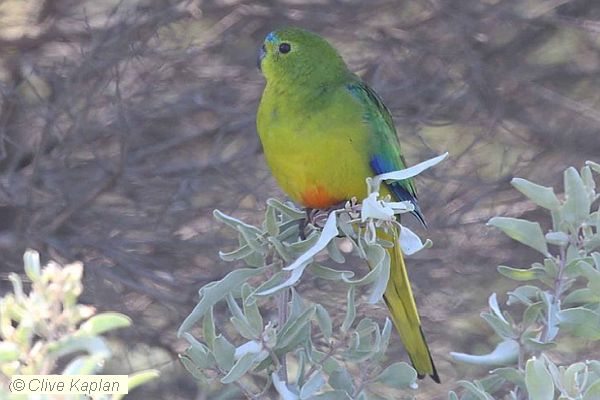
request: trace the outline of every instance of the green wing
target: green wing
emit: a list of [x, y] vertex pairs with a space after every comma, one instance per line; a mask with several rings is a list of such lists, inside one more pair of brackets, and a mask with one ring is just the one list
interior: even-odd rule
[[[363, 104], [364, 113], [363, 120], [371, 127], [373, 144], [370, 164], [375, 174], [380, 174], [406, 168], [406, 162], [401, 152], [401, 148], [390, 112], [381, 99], [375, 92], [357, 77], [354, 81], [346, 85], [351, 94]], [[398, 201], [411, 201], [415, 207], [414, 215], [425, 225], [424, 219], [418, 204], [415, 184], [411, 178], [403, 181], [385, 183]]]

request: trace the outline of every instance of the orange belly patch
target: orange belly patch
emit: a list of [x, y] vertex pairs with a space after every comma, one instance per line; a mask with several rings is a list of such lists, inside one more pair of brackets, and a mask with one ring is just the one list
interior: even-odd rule
[[301, 196], [303, 205], [310, 208], [326, 208], [339, 203], [343, 200], [334, 197], [327, 192], [326, 189], [319, 185], [320, 186], [313, 186], [304, 191]]

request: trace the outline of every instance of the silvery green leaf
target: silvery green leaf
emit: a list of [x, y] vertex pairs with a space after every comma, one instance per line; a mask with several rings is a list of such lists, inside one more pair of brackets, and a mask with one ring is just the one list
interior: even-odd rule
[[482, 312], [480, 315], [488, 324], [495, 332], [497, 334], [504, 339], [516, 338], [517, 334], [506, 320], [501, 319], [495, 315], [491, 313], [486, 312]]
[[270, 236], [276, 236], [280, 233], [279, 231], [279, 227], [277, 219], [276, 210], [274, 207], [267, 205], [267, 210], [266, 208], [264, 227]]
[[334, 239], [330, 242], [328, 243], [327, 247], [327, 251], [329, 255], [330, 258], [337, 263], [341, 264], [345, 262], [345, 258], [341, 252], [338, 246], [337, 242], [334, 237]]
[[501, 367], [503, 368], [498, 368], [491, 371], [491, 373], [499, 376], [505, 380], [514, 384], [523, 389], [526, 389], [525, 376], [523, 372], [515, 368], [509, 367]]
[[294, 319], [300, 315], [305, 309], [304, 302], [302, 298], [296, 290], [292, 287], [291, 292], [290, 311], [288, 319]]
[[[69, 354], [80, 352], [84, 352], [107, 359], [111, 356], [111, 352], [105, 341], [100, 336], [86, 337], [80, 337], [66, 336], [56, 342], [49, 342], [48, 347], [49, 357], [59, 358]], [[17, 341], [23, 343], [22, 339], [19, 336], [22, 323], [21, 323], [15, 332], [13, 338], [17, 338]], [[25, 330], [29, 330], [28, 326]]]
[[589, 371], [593, 372], [596, 376], [598, 378], [600, 378], [600, 361], [596, 360], [587, 360], [586, 363], [589, 369]]
[[353, 271], [343, 270], [338, 270], [323, 266], [319, 264], [313, 264], [310, 270], [314, 275], [322, 279], [338, 281], [341, 280], [347, 281], [354, 277], [355, 273]]
[[373, 338], [375, 332], [379, 333], [377, 324], [369, 318], [363, 318], [358, 324], [352, 336], [349, 347], [346, 352], [346, 359], [357, 362], [370, 358], [376, 349], [375, 348], [375, 342]]
[[294, 259], [300, 256], [312, 248], [318, 241], [320, 237], [318, 231], [312, 231], [306, 239], [302, 240], [296, 241], [287, 245], [287, 249]]
[[310, 398], [324, 386], [326, 382], [324, 374], [319, 370], [312, 374], [312, 375], [300, 389], [300, 399], [304, 400]]
[[308, 351], [308, 347], [313, 346], [309, 339], [307, 344], [307, 348], [300, 349], [296, 352], [297, 360], [296, 376], [295, 383], [296, 381], [296, 386], [301, 388], [306, 382], [305, 379], [306, 365], [309, 360], [307, 355]]
[[241, 228], [252, 234], [256, 236], [263, 234], [261, 230], [240, 220], [230, 216], [223, 213], [219, 210], [214, 210], [213, 214], [216, 219], [224, 223], [234, 229], [241, 232]]
[[488, 304], [493, 313], [500, 319], [507, 324], [508, 324], [508, 322], [503, 315], [500, 309], [497, 301], [497, 297], [496, 293], [494, 293], [489, 297], [488, 302]]
[[316, 317], [317, 323], [322, 333], [325, 340], [329, 340], [332, 334], [332, 322], [328, 312], [321, 304], [317, 304], [315, 309], [316, 313]]
[[570, 397], [575, 398], [579, 396], [580, 394], [579, 382], [578, 377], [580, 373], [586, 370], [586, 366], [584, 362], [579, 362], [569, 366], [564, 372], [562, 383], [563, 388]]
[[24, 261], [24, 269], [27, 276], [32, 282], [37, 282], [41, 275], [41, 269], [39, 253], [36, 251], [28, 248], [25, 252], [23, 257]]
[[323, 250], [332, 239], [338, 236], [339, 232], [338, 232], [335, 212], [331, 212], [328, 217], [324, 227], [316, 243], [295, 261], [290, 265], [284, 268], [286, 270], [292, 270], [299, 268], [307, 263], [318, 253]]
[[400, 231], [399, 240], [403, 253], [407, 255], [411, 255], [431, 245], [431, 241], [427, 241], [424, 245], [419, 236], [403, 225]]
[[600, 399], [600, 379], [598, 379], [588, 387], [583, 397], [583, 400], [595, 400]]
[[589, 160], [585, 162], [585, 165], [590, 167], [593, 170], [598, 173], [600, 173], [600, 164], [597, 163]]
[[203, 374], [200, 368], [198, 368], [194, 362], [184, 353], [179, 355], [179, 359], [182, 364], [187, 371], [196, 379], [201, 381], [202, 382], [206, 381], [206, 377]]
[[554, 400], [554, 386], [552, 378], [542, 359], [533, 358], [527, 361], [526, 366], [525, 379], [530, 400]]
[[286, 263], [291, 262], [294, 258], [293, 256], [286, 245], [280, 240], [276, 237], [270, 236], [268, 240], [274, 248], [277, 253]]
[[286, 382], [282, 380], [276, 372], [272, 372], [271, 377], [274, 387], [281, 397], [282, 400], [297, 400], [299, 399], [298, 395], [292, 392], [288, 387]]
[[241, 259], [245, 264], [251, 267], [258, 268], [265, 266], [265, 259], [264, 255], [253, 251], [252, 253], [245, 257]]
[[373, 180], [373, 187], [378, 188], [381, 182], [389, 180], [396, 181], [404, 180], [415, 176], [419, 174], [429, 168], [436, 165], [445, 159], [448, 155], [447, 152], [443, 154], [434, 158], [430, 159], [410, 167], [397, 171], [387, 173], [376, 176]]
[[256, 299], [251, 294], [255, 291], [251, 286], [246, 283], [242, 287], [242, 297], [244, 314], [253, 330], [259, 333], [263, 330], [263, 320]]
[[378, 330], [377, 324], [370, 318], [367, 317], [360, 320], [355, 329], [361, 336], [371, 335], [374, 331]]
[[386, 353], [389, 345], [389, 341], [391, 336], [392, 326], [390, 319], [386, 317], [386, 320], [383, 328], [381, 334], [381, 338], [380, 347], [379, 351], [382, 355]]
[[250, 256], [255, 252], [247, 243], [237, 249], [230, 252], [219, 251], [219, 257], [223, 260], [228, 262], [240, 260]]
[[550, 210], [556, 210], [560, 207], [560, 203], [552, 187], [545, 187], [521, 178], [512, 178], [511, 184], [519, 191], [536, 204]]
[[[372, 270], [373, 276], [373, 282], [369, 289], [369, 295], [367, 299], [367, 303], [374, 304], [381, 300], [385, 291], [386, 290], [390, 274], [390, 258], [388, 252], [384, 250], [381, 246], [375, 245], [367, 245], [365, 248], [365, 252], [369, 266]], [[368, 274], [365, 278], [370, 275]]]
[[279, 270], [274, 274], [266, 281], [261, 284], [256, 288], [252, 294], [253, 297], [260, 297], [262, 292], [267, 292], [267, 294], [270, 294], [272, 288], [279, 286], [283, 283], [288, 279], [290, 274], [288, 272]]
[[484, 389], [487, 393], [492, 394], [496, 392], [501, 389], [504, 384], [504, 380], [498, 376], [494, 375], [489, 375], [486, 377], [476, 381], [482, 389]]
[[[539, 340], [534, 337], [524, 337], [523, 341], [527, 348], [536, 351], [548, 351], [552, 349], [556, 348], [557, 344], [555, 342], [549, 341], [543, 342]], [[532, 332], [531, 335], [536, 335], [536, 333]]]
[[559, 328], [558, 325], [559, 321], [558, 318], [558, 314], [560, 310], [558, 302], [552, 294], [548, 292], [541, 292], [541, 298], [546, 306], [547, 332], [547, 340], [553, 340], [558, 333]]
[[230, 370], [234, 363], [235, 347], [225, 338], [221, 335], [218, 335], [215, 339], [213, 345], [212, 351], [218, 366], [223, 370], [228, 371]]
[[212, 347], [216, 336], [215, 331], [215, 327], [213, 315], [213, 307], [210, 307], [208, 311], [205, 315], [203, 319], [202, 325], [203, 333], [203, 337], [209, 347]]
[[178, 336], [182, 336], [183, 332], [189, 331], [192, 326], [199, 320], [219, 301], [226, 297], [232, 291], [239, 287], [251, 277], [262, 274], [267, 267], [261, 268], [243, 268], [232, 271], [219, 281], [209, 283], [200, 289], [199, 293], [200, 297], [200, 301], [183, 322], [178, 331]]
[[311, 400], [351, 400], [351, 398], [345, 391], [341, 390], [335, 390], [333, 391], [328, 391], [317, 395], [312, 397]]
[[581, 288], [583, 289], [578, 289], [568, 294], [563, 300], [563, 304], [567, 305], [578, 304], [583, 304], [600, 303], [600, 293], [589, 288]]
[[329, 375], [328, 383], [333, 389], [346, 391], [348, 393], [354, 393], [355, 389], [354, 383], [350, 374], [345, 368], [341, 367], [339, 369], [332, 371]]
[[356, 315], [355, 300], [355, 286], [350, 286], [347, 293], [347, 306], [346, 315], [340, 329], [344, 333], [348, 331], [354, 320]]
[[23, 284], [21, 278], [18, 274], [17, 274], [13, 272], [9, 273], [8, 278], [11, 283], [13, 287], [13, 289], [14, 295], [17, 301], [17, 303], [21, 303], [26, 300], [25, 299], [25, 295], [23, 289]]
[[287, 241], [292, 241], [297, 239], [299, 235], [299, 230], [300, 228], [299, 223], [296, 219], [292, 221], [288, 221], [280, 226], [280, 234], [276, 237], [280, 242]]
[[600, 248], [600, 234], [594, 234], [594, 235], [584, 238], [584, 248], [588, 253], [592, 251]]
[[578, 250], [576, 246], [571, 245], [567, 247], [567, 252], [566, 263], [568, 268], [568, 265], [578, 261], [582, 259], [581, 258]]
[[591, 202], [593, 202], [595, 193], [596, 185], [591, 170], [589, 166], [585, 166], [581, 169], [580, 173], [584, 186], [589, 197]]
[[190, 334], [186, 332], [183, 336], [186, 341], [191, 345], [185, 350], [184, 355], [188, 357], [197, 367], [202, 369], [207, 368], [211, 368], [215, 363], [215, 359], [211, 353], [210, 349], [203, 344], [197, 340]]
[[593, 267], [591, 264], [584, 261], [579, 263], [578, 263], [581, 273], [581, 275], [585, 277], [588, 281], [588, 287], [597, 293], [600, 293], [600, 271]]
[[517, 241], [537, 250], [546, 256], [548, 253], [547, 245], [539, 223], [516, 218], [502, 217], [494, 217], [488, 221], [487, 225], [496, 227], [500, 229], [508, 236]]
[[595, 265], [595, 268], [598, 270], [600, 270], [600, 253], [596, 252], [592, 253], [591, 255]]
[[305, 327], [310, 323], [310, 319], [314, 316], [315, 311], [315, 307], [313, 306], [308, 308], [303, 312], [297, 318], [288, 320], [283, 327], [277, 334], [277, 343], [276, 348], [281, 349], [289, 345], [296, 337], [301, 331]]
[[571, 260], [566, 266], [564, 270], [564, 274], [568, 277], [571, 278], [575, 278], [580, 276], [583, 275], [583, 264], [588, 262], [581, 258], [576, 258]]
[[358, 400], [390, 400], [393, 398], [388, 395], [380, 395], [372, 391], [367, 391], [364, 388], [356, 398]]
[[452, 359], [456, 361], [470, 364], [488, 366], [504, 366], [513, 364], [517, 361], [519, 350], [519, 344], [514, 340], [506, 340], [499, 343], [491, 353], [484, 355], [471, 355], [462, 353], [452, 352], [450, 354]]
[[341, 364], [336, 361], [334, 357], [330, 357], [325, 353], [318, 350], [311, 345], [307, 354], [308, 358], [311, 363], [320, 365], [325, 373], [328, 374], [340, 368], [341, 368]]
[[571, 167], [564, 171], [565, 201], [562, 208], [565, 220], [574, 226], [579, 226], [587, 217], [590, 211], [591, 202], [582, 179], [575, 168]]
[[107, 312], [99, 314], [93, 316], [81, 324], [78, 330], [73, 334], [78, 335], [82, 335], [86, 336], [99, 335], [118, 328], [130, 326], [132, 322], [130, 318], [122, 314], [113, 312]]
[[259, 341], [255, 340], [250, 340], [239, 346], [235, 350], [234, 355], [234, 359], [238, 360], [239, 359], [249, 353], [257, 354], [264, 350], [262, 345]]
[[263, 341], [264, 345], [268, 348], [271, 349], [275, 347], [276, 346], [277, 338], [277, 331], [275, 327], [273, 326], [272, 322], [269, 322], [264, 328], [263, 335], [262, 333]]
[[392, 364], [386, 368], [375, 378], [375, 382], [381, 383], [389, 387], [400, 389], [408, 388], [416, 383], [417, 375], [415, 370], [405, 362], [398, 362], [393, 364]]
[[305, 212], [294, 207], [283, 203], [275, 198], [269, 198], [266, 202], [268, 206], [270, 206], [276, 209], [283, 214], [287, 215], [290, 218], [294, 220], [307, 218]]
[[253, 229], [250, 229], [243, 225], [237, 226], [237, 228], [243, 239], [246, 244], [251, 247], [254, 253], [262, 255], [265, 251], [263, 244], [259, 239], [263, 232], [256, 233]]
[[545, 304], [541, 301], [534, 303], [530, 304], [525, 310], [523, 314], [523, 318], [522, 323], [524, 327], [528, 327], [535, 323], [541, 315], [544, 308], [547, 308]]
[[530, 285], [525, 285], [519, 287], [514, 290], [507, 293], [508, 295], [507, 305], [511, 305], [519, 303], [526, 305], [530, 305], [531, 304], [539, 299], [539, 294], [540, 290], [538, 287]]
[[560, 328], [564, 329], [572, 333], [573, 335], [593, 340], [600, 340], [600, 316], [595, 312], [586, 308], [578, 307], [559, 311], [558, 318]]
[[544, 263], [543, 268], [545, 269], [546, 273], [549, 277], [553, 279], [557, 277], [558, 275], [558, 267], [553, 259], [547, 258], [545, 260], [544, 258]]
[[546, 233], [545, 238], [548, 243], [553, 245], [562, 246], [566, 246], [569, 242], [569, 236], [565, 233], [561, 231], [555, 232], [554, 231]]
[[259, 291], [260, 288], [256, 290], [255, 296], [267, 296], [288, 288], [294, 285], [299, 281], [302, 276], [304, 271], [309, 264], [308, 260], [307, 262], [292, 270], [287, 279], [280, 283], [274, 286], [267, 289], [262, 289]]
[[253, 353], [246, 353], [237, 360], [231, 369], [221, 380], [222, 384], [227, 384], [232, 383], [240, 379], [244, 374], [250, 370], [255, 362], [257, 358], [257, 354]]
[[251, 326], [243, 312], [233, 297], [230, 292], [226, 298], [229, 310], [232, 315], [230, 320], [240, 335], [246, 339], [255, 339], [260, 335], [260, 331], [256, 330]]
[[467, 392], [463, 398], [466, 398], [467, 395], [471, 395], [472, 399], [479, 400], [494, 400], [492, 396], [485, 392], [485, 390], [473, 383], [466, 381], [459, 381], [458, 384], [464, 388]]
[[533, 268], [527, 269], [519, 269], [501, 265], [497, 267], [498, 272], [502, 275], [510, 279], [518, 281], [523, 281], [538, 280], [542, 278], [544, 274], [543, 270]]
[[458, 397], [454, 391], [450, 391], [449, 393], [448, 400], [459, 400], [459, 398]]

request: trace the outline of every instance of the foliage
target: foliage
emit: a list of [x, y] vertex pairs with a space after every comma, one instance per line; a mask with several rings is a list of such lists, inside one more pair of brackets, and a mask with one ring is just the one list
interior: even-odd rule
[[[499, 217], [492, 218], [488, 224], [500, 229], [511, 238], [538, 251], [543, 257], [543, 261], [533, 263], [529, 269], [498, 266], [499, 273], [514, 281], [528, 283], [507, 293], [507, 301], [510, 311], [501, 309], [495, 293], [489, 297], [489, 310], [482, 313], [482, 317], [502, 340], [491, 354], [480, 356], [452, 353], [455, 361], [496, 368], [490, 372], [490, 376], [478, 381], [460, 383], [465, 390], [462, 399], [493, 399], [506, 392], [506, 399], [522, 399], [541, 400], [558, 398], [588, 400], [600, 398], [600, 360], [581, 361], [559, 366], [552, 360], [556, 358], [555, 350], [559, 340], [567, 340], [571, 337], [594, 341], [600, 340], [600, 208], [592, 212], [595, 201], [599, 198], [592, 172], [600, 173], [600, 165], [589, 161], [579, 172], [574, 168], [568, 168], [564, 173], [565, 198], [561, 201], [552, 188], [543, 186], [518, 178], [512, 179], [512, 185], [530, 200], [550, 213], [552, 221], [551, 228], [545, 235], [539, 223], [522, 219]], [[449, 399], [459, 399], [455, 393], [451, 391]]]
[[[0, 298], [0, 382], [0, 398], [22, 399], [33, 398], [22, 395], [9, 394], [7, 389], [11, 376], [18, 374], [30, 375], [57, 374], [75, 375], [80, 374], [95, 374], [101, 371], [103, 363], [111, 357], [111, 351], [102, 335], [115, 329], [130, 326], [131, 320], [124, 315], [110, 312], [97, 314], [93, 307], [76, 303], [83, 289], [81, 281], [83, 272], [83, 265], [79, 263], [70, 264], [63, 267], [53, 262], [41, 269], [39, 255], [36, 251], [29, 250], [24, 254], [25, 274], [31, 282], [31, 289], [29, 293], [25, 293], [22, 279], [16, 274], [10, 274], [9, 278], [13, 286], [13, 292]], [[129, 376], [129, 390], [157, 377], [157, 371], [147, 370]], [[49, 396], [35, 395], [35, 399], [49, 399]], [[123, 395], [115, 395], [104, 399], [120, 399]]]
[[[382, 327], [370, 317], [359, 318], [357, 310], [360, 303], [359, 290], [365, 289], [368, 303], [376, 303], [382, 298], [390, 272], [390, 260], [385, 248], [393, 245], [376, 237], [379, 230], [400, 228], [400, 243], [405, 253], [411, 254], [429, 245], [396, 221], [395, 215], [413, 211], [413, 204], [379, 199], [379, 186], [384, 179], [400, 180], [413, 176], [443, 160], [446, 154], [407, 169], [368, 180], [370, 195], [359, 205], [353, 200], [340, 209], [313, 213], [308, 218], [305, 212], [274, 199], [268, 199], [265, 220], [261, 226], [253, 226], [217, 211], [214, 217], [238, 232], [239, 244], [236, 250], [220, 253], [222, 259], [229, 261], [242, 261], [246, 267], [236, 269], [219, 281], [209, 283], [200, 289], [200, 301], [178, 330], [190, 346], [179, 358], [192, 375], [205, 384], [216, 379], [226, 385], [234, 384], [249, 398], [259, 398], [273, 387], [283, 399], [380, 399], [382, 388], [401, 389], [416, 388], [417, 373], [405, 362], [397, 362], [384, 367], [383, 363], [392, 330], [392, 323], [387, 319]], [[330, 310], [323, 305], [303, 299], [296, 287], [309, 270], [316, 278], [338, 282], [345, 287], [347, 301], [344, 321], [332, 321]], [[324, 250], [331, 261], [342, 264], [346, 259], [339, 249], [335, 238], [341, 235], [349, 240], [358, 256], [370, 266], [370, 272], [361, 277], [355, 277], [354, 272], [326, 267], [319, 256]], [[230, 316], [228, 324], [217, 327], [213, 308], [220, 302], [226, 302]], [[199, 321], [202, 326], [202, 341], [197, 340], [190, 330]], [[274, 304], [276, 313], [269, 312]]]

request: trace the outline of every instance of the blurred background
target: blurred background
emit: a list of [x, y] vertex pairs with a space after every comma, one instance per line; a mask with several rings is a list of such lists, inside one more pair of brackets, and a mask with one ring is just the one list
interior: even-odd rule
[[[116, 373], [152, 367], [162, 370], [161, 380], [138, 391], [130, 398], [181, 399], [206, 398], [175, 358], [182, 345], [174, 333], [195, 304], [199, 287], [223, 276], [236, 266], [220, 262], [216, 252], [233, 244], [236, 237], [212, 219], [214, 207], [254, 222], [262, 219], [266, 197], [283, 198], [266, 168], [255, 128], [255, 114], [264, 79], [256, 68], [257, 50], [267, 32], [287, 24], [311, 29], [332, 41], [351, 67], [381, 95], [394, 115], [407, 160], [412, 164], [448, 150], [451, 158], [418, 180], [421, 205], [430, 227], [426, 233], [409, 221], [421, 234], [432, 239], [435, 247], [408, 259], [425, 330], [444, 385], [423, 380], [418, 399], [442, 399], [459, 378], [483, 376], [487, 372], [451, 364], [448, 351], [485, 352], [494, 344], [491, 331], [478, 316], [491, 292], [511, 288], [495, 272], [496, 265], [527, 266], [537, 255], [484, 226], [492, 215], [538, 217], [546, 228], [550, 222], [508, 184], [514, 175], [562, 190], [562, 170], [571, 164], [579, 168], [586, 159], [600, 160], [600, 2], [589, 0], [287, 0], [283, 1], [201, 0], [0, 0], [0, 291], [6, 292], [8, 272], [22, 272], [22, 253], [28, 246], [37, 249], [44, 257], [60, 261], [81, 260], [86, 264], [84, 301], [104, 310], [118, 310], [134, 318], [134, 326], [113, 339], [120, 356], [107, 368]], [[309, 282], [299, 289], [306, 298], [320, 299], [323, 292]], [[394, 338], [391, 359], [406, 359], [398, 338]], [[376, 316], [382, 321], [386, 312], [379, 306]], [[568, 361], [573, 348], [560, 353]], [[593, 351], [582, 342], [580, 351]]]

